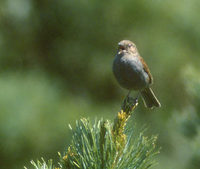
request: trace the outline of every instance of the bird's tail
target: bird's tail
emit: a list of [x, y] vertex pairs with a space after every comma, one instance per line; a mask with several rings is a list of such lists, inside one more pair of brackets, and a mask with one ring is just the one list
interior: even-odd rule
[[142, 96], [145, 106], [149, 108], [153, 108], [154, 106], [157, 107], [161, 107], [161, 105], [159, 101], [156, 97], [151, 88], [147, 87], [149, 88], [145, 88], [145, 89], [141, 91]]

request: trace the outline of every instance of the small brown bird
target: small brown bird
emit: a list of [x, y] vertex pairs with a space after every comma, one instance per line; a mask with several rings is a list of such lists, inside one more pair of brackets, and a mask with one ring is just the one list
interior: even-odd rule
[[113, 71], [116, 78], [120, 85], [124, 88], [128, 89], [129, 91], [134, 90], [136, 90], [140, 92], [142, 96], [145, 106], [149, 108], [157, 107], [161, 107], [161, 105], [150, 87], [151, 84], [153, 84], [153, 78], [147, 65], [143, 59], [140, 55], [137, 49], [135, 44], [129, 40], [123, 40], [118, 43], [118, 51], [115, 57], [113, 64]]

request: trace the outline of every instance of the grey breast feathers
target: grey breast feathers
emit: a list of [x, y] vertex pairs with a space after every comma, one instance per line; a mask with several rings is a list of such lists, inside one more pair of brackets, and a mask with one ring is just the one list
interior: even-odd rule
[[130, 54], [126, 54], [121, 56], [117, 54], [113, 63], [113, 71], [116, 78], [120, 85], [125, 88], [131, 90], [139, 90], [144, 88], [148, 86], [148, 74], [144, 71], [143, 66], [139, 59]]

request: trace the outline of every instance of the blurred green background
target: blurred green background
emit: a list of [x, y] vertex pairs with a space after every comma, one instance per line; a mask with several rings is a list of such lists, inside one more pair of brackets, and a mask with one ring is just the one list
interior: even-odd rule
[[40, 157], [58, 159], [57, 152], [63, 152], [69, 143], [71, 134], [68, 128], [69, 123], [73, 126], [76, 120], [82, 117], [98, 118], [103, 117], [112, 120], [115, 116], [127, 91], [119, 87], [112, 73], [112, 62], [116, 53], [118, 42], [123, 39], [129, 39], [135, 42], [141, 54], [148, 64], [154, 78], [153, 89], [163, 105], [160, 109], [148, 110], [140, 103], [134, 114], [139, 128], [145, 124], [149, 127], [149, 134], [159, 134], [158, 146], [162, 146], [161, 153], [157, 159], [159, 163], [155, 168], [160, 169], [200, 169], [200, 24], [199, 20], [200, 0], [194, 0], [186, 1], [172, 0], [163, 1], [159, 0], [112, 0], [108, 1], [102, 0], [64, 0], [60, 1], [50, 0], [0, 0], [0, 6], [0, 168], [18, 169], [24, 166], [30, 167], [30, 160], [40, 159]]

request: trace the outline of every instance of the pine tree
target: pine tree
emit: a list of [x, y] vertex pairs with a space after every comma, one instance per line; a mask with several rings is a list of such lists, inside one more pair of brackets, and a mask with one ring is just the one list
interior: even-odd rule
[[117, 115], [113, 123], [108, 120], [97, 120], [92, 124], [89, 119], [83, 118], [76, 122], [76, 126], [75, 129], [69, 128], [73, 131], [71, 144], [62, 156], [59, 152], [60, 160], [56, 168], [53, 164], [52, 159], [45, 163], [45, 160], [34, 162], [33, 160], [32, 163], [35, 169], [148, 169], [152, 167], [155, 163], [154, 157], [159, 151], [155, 145], [157, 139], [156, 135], [149, 138], [144, 136], [143, 131], [136, 135], [132, 127], [128, 127], [127, 123], [133, 112], [135, 108], [138, 104], [137, 99], [134, 99], [128, 96], [123, 102], [121, 110]]

